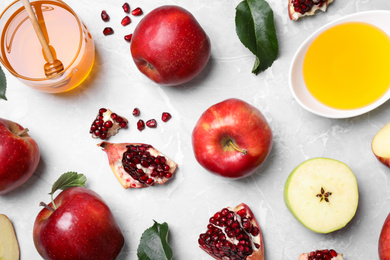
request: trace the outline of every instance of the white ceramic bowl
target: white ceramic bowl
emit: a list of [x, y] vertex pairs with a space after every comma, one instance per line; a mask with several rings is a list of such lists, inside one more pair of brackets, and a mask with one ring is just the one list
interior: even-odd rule
[[371, 24], [383, 30], [386, 34], [390, 35], [390, 11], [380, 10], [376, 11], [372, 11], [362, 12], [346, 16], [342, 18], [329, 23], [320, 28], [304, 41], [295, 54], [290, 67], [289, 76], [289, 85], [294, 97], [302, 107], [311, 112], [324, 117], [333, 118], [347, 118], [357, 116], [372, 110], [383, 104], [385, 102], [390, 98], [390, 88], [383, 96], [373, 103], [361, 108], [347, 110], [331, 108], [321, 103], [311, 95], [306, 86], [304, 81], [302, 72], [304, 57], [308, 48], [316, 37], [329, 28], [341, 23], [350, 22], [363, 22]]

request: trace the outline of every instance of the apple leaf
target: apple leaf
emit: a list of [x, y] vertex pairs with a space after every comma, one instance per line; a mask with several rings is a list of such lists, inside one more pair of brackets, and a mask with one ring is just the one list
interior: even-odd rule
[[235, 18], [236, 28], [236, 32], [242, 44], [250, 50], [256, 57], [255, 63], [251, 73], [257, 74], [271, 66], [278, 56], [279, 49], [277, 36], [275, 28], [273, 12], [268, 3], [264, 0], [243, 0], [236, 8], [236, 14]]
[[86, 176], [82, 174], [78, 174], [77, 172], [67, 172], [63, 174], [62, 174], [53, 185], [52, 188], [51, 192], [48, 194], [51, 195], [52, 204], [55, 210], [57, 208], [54, 202], [53, 195], [57, 190], [64, 190], [71, 187], [85, 187], [86, 177]]
[[0, 66], [0, 99], [8, 100], [7, 99], [5, 95], [6, 91], [6, 77], [4, 73], [4, 72]]
[[148, 229], [144, 231], [141, 238], [140, 243], [138, 247], [137, 254], [139, 260], [173, 260], [173, 253], [168, 241], [169, 228], [167, 223], [160, 224], [154, 221], [154, 225]]

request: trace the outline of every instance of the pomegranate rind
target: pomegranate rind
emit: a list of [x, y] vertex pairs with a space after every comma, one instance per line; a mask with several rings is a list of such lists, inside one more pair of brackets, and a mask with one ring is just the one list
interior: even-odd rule
[[[253, 244], [256, 243], [260, 245], [260, 247], [258, 248], [253, 247], [253, 253], [245, 258], [245, 260], [264, 260], [264, 247], [263, 238], [260, 226], [257, 221], [253, 213], [249, 207], [244, 203], [242, 203], [237, 206], [233, 208], [229, 207], [227, 207], [228, 210], [236, 213], [236, 215], [239, 210], [245, 209], [245, 218], [250, 219], [250, 221], [253, 226], [258, 228], [259, 232], [260, 233], [256, 236], [250, 235]], [[226, 256], [220, 257], [218, 257], [209, 252], [204, 248], [200, 245], [199, 246], [200, 248], [215, 259], [220, 260], [227, 260], [231, 259], [227, 257]]]
[[246, 216], [247, 218], [251, 218], [251, 221], [250, 221], [252, 225], [258, 227], [259, 231], [259, 235], [255, 237], [252, 237], [253, 242], [259, 244], [261, 248], [255, 249], [254, 248], [254, 252], [251, 255], [246, 258], [246, 260], [264, 260], [264, 247], [263, 238], [260, 226], [257, 221], [253, 213], [250, 208], [246, 204], [242, 203], [232, 209], [228, 207], [228, 209], [235, 211], [233, 212], [238, 212], [239, 210], [244, 209], [246, 210]]
[[288, 11], [290, 20], [291, 20], [295, 21], [304, 16], [311, 16], [315, 14], [318, 10], [320, 10], [324, 12], [327, 10], [328, 5], [334, 1], [334, 0], [326, 0], [322, 7], [317, 6], [319, 5], [314, 5], [310, 11], [303, 14], [300, 13], [295, 11], [294, 9], [293, 2], [295, 0], [288, 0]]
[[[303, 253], [300, 255], [298, 260], [308, 260], [309, 258], [309, 253]], [[343, 254], [339, 254], [335, 257], [331, 258], [331, 260], [343, 260]]]
[[[142, 143], [112, 143], [103, 141], [96, 146], [103, 148], [101, 149], [107, 153], [109, 164], [115, 176], [120, 183], [125, 189], [132, 188], [140, 188], [152, 186], [144, 184], [134, 179], [124, 170], [122, 162], [123, 155], [127, 150], [127, 146], [131, 145], [138, 146], [146, 145]], [[156, 156], [162, 156], [167, 159], [166, 164], [170, 166], [169, 172], [173, 175], [179, 165], [160, 152], [152, 147], [147, 149], [151, 155]], [[153, 183], [161, 185], [168, 181], [170, 178], [159, 178]]]

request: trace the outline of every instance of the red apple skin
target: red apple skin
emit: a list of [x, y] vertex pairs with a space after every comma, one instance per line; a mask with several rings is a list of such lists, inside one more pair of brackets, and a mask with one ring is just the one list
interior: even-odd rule
[[[124, 237], [113, 215], [108, 207], [99, 195], [92, 190], [82, 187], [72, 187], [61, 192], [55, 199], [55, 203], [58, 208], [54, 212], [46, 208], [42, 209], [36, 218], [33, 230], [33, 237], [35, 246], [40, 255], [47, 260], [115, 260], [124, 245]], [[48, 206], [53, 207], [51, 202]]]
[[379, 259], [382, 260], [390, 260], [390, 214], [389, 214], [386, 219], [384, 223], [380, 234], [378, 246]]
[[162, 85], [177, 85], [185, 83], [189, 81], [199, 74], [204, 68], [209, 60], [211, 48], [209, 38], [205, 32], [192, 14], [186, 10], [180, 7], [167, 5], [154, 9], [141, 20], [134, 31], [131, 44], [131, 55], [138, 69], [149, 78], [155, 82]]
[[25, 183], [34, 173], [38, 165], [40, 158], [40, 152], [37, 143], [29, 136], [24, 128], [19, 124], [9, 120], [0, 118], [0, 195], [5, 194]]
[[[196, 160], [205, 168], [212, 173], [225, 177], [237, 179], [247, 177], [256, 171], [266, 159], [272, 148], [273, 137], [271, 129], [268, 123], [262, 113], [258, 109], [246, 102], [238, 99], [232, 98], [213, 105], [202, 114], [192, 132], [192, 144]], [[238, 148], [247, 150], [247, 154], [237, 151], [227, 144], [230, 139]]]

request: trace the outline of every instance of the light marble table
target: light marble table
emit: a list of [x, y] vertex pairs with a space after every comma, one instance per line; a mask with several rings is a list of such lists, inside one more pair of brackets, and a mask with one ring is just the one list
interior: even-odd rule
[[[124, 14], [121, 7], [124, 1], [86, 0], [66, 0], [68, 4], [80, 15], [89, 28], [95, 41], [97, 58], [90, 77], [75, 90], [62, 94], [44, 94], [26, 87], [6, 72], [8, 82], [7, 101], [0, 101], [0, 117], [11, 119], [30, 129], [30, 133], [40, 146], [41, 160], [37, 170], [31, 179], [16, 191], [0, 197], [0, 213], [6, 214], [13, 221], [21, 248], [21, 259], [40, 259], [32, 241], [32, 230], [35, 217], [41, 209], [39, 201], [50, 202], [49, 192], [54, 181], [65, 171], [77, 171], [88, 176], [87, 186], [101, 195], [113, 211], [124, 233], [126, 243], [118, 259], [137, 259], [136, 252], [142, 232], [153, 224], [153, 220], [169, 223], [170, 239], [175, 259], [212, 259], [198, 247], [197, 239], [200, 233], [205, 231], [209, 216], [226, 206], [235, 206], [243, 201], [251, 207], [261, 226], [265, 242], [266, 260], [297, 260], [300, 253], [323, 248], [334, 248], [345, 255], [345, 260], [377, 259], [378, 238], [383, 223], [390, 210], [390, 170], [378, 162], [371, 151], [370, 144], [375, 133], [390, 120], [390, 106], [388, 102], [371, 112], [349, 119], [328, 119], [306, 112], [294, 99], [288, 87], [288, 71], [295, 51], [308, 36], [324, 24], [349, 14], [370, 10], [390, 10], [390, 0], [336, 0], [326, 12], [295, 22], [288, 20], [287, 1], [268, 0], [274, 12], [280, 50], [279, 56], [272, 67], [257, 76], [250, 72], [255, 58], [241, 43], [235, 33], [235, 8], [240, 1], [217, 1], [141, 0], [128, 1], [132, 8], [139, 6], [146, 13], [159, 6], [169, 4], [180, 5], [193, 13], [211, 39], [212, 49], [211, 58], [205, 70], [193, 81], [178, 87], [164, 87], [153, 83], [137, 70], [130, 55], [129, 46], [122, 36], [132, 32], [142, 17], [135, 17], [129, 26], [123, 27], [119, 24]], [[191, 137], [192, 130], [201, 113], [213, 104], [231, 97], [243, 99], [261, 110], [269, 122], [274, 134], [273, 149], [265, 164], [252, 176], [239, 180], [229, 180], [210, 174], [197, 163], [192, 150]], [[296, 166], [305, 160], [314, 157], [329, 157], [342, 161], [351, 167], [357, 178], [360, 195], [358, 211], [352, 221], [343, 229], [327, 235], [313, 233], [297, 222], [287, 209], [283, 200], [283, 188], [287, 177]], [[105, 154], [96, 145], [99, 141], [90, 137], [89, 128], [100, 106], [106, 107], [129, 118], [130, 128], [111, 138], [111, 142], [143, 142], [151, 144], [177, 162], [180, 166], [173, 180], [162, 186], [133, 190], [124, 190], [112, 173]], [[136, 130], [136, 119], [131, 114], [134, 107], [140, 108], [143, 119], [160, 118], [161, 112], [168, 111], [174, 116], [167, 124], [160, 123], [156, 129]], [[107, 10], [111, 16], [110, 24], [115, 30], [115, 34], [107, 37], [101, 33], [106, 24], [99, 18], [101, 10]], [[11, 1], [1, 0], [0, 11]]]

